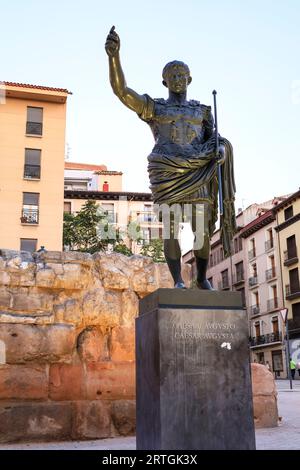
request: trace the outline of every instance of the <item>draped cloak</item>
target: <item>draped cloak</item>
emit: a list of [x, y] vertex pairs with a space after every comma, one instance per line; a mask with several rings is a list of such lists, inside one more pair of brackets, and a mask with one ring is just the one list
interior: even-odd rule
[[[218, 216], [218, 189], [217, 166], [215, 151], [215, 136], [213, 132], [214, 124], [210, 106], [205, 106], [194, 100], [178, 105], [163, 99], [151, 99], [148, 95], [144, 95], [146, 104], [139, 117], [149, 124], [155, 139], [155, 145], [148, 158], [148, 171], [154, 203], [161, 204], [208, 203], [210, 212], [209, 229], [210, 238], [213, 233]], [[226, 139], [220, 136], [220, 142], [225, 148], [225, 160], [222, 166], [222, 174], [223, 214], [220, 219], [221, 239], [225, 256], [230, 256], [232, 239], [236, 229], [235, 212], [234, 207], [235, 185], [233, 163], [233, 151], [231, 143]]]

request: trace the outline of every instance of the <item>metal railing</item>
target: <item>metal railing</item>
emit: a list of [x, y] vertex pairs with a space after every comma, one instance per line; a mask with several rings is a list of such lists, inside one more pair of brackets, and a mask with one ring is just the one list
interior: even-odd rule
[[41, 168], [40, 165], [35, 165], [25, 164], [24, 167], [24, 178], [29, 179], [40, 179]]
[[295, 246], [289, 250], [284, 251], [284, 262], [287, 262], [294, 259], [297, 259], [298, 255], [297, 254], [297, 247]]
[[258, 284], [258, 278], [257, 276], [253, 276], [248, 279], [249, 285], [251, 287], [252, 287]]
[[27, 121], [26, 126], [26, 134], [37, 135], [42, 135], [43, 128], [43, 124], [29, 121]]
[[285, 286], [286, 297], [296, 294], [299, 294], [300, 296], [300, 286], [299, 284], [291, 285], [290, 284]]
[[233, 275], [233, 284], [236, 284], [240, 282], [244, 282], [245, 278], [244, 273], [244, 271], [240, 271], [242, 272], [238, 272]]
[[272, 269], [269, 269], [265, 271], [266, 279], [268, 281], [276, 277], [276, 269], [274, 268], [270, 268]]
[[248, 252], [248, 256], [249, 260], [250, 260], [256, 257], [256, 250], [255, 248], [249, 251]]
[[273, 239], [269, 239], [269, 240], [265, 242], [265, 250], [266, 252], [273, 248], [274, 246], [274, 241]]
[[149, 211], [135, 211], [137, 212], [132, 212], [131, 215], [132, 220], [136, 221], [140, 223], [155, 223], [159, 224], [160, 223], [159, 218], [157, 213]]
[[250, 346], [254, 346], [272, 343], [277, 342], [281, 342], [282, 340], [282, 334], [281, 332], [277, 332], [275, 333], [271, 333], [250, 338]]
[[279, 302], [278, 304], [278, 299], [276, 296], [275, 298], [269, 299], [267, 301], [267, 311], [271, 311], [278, 308]]
[[23, 208], [22, 211], [21, 219], [21, 223], [30, 224], [38, 224], [39, 222], [39, 209], [33, 209]]
[[223, 279], [220, 281], [218, 281], [218, 288], [219, 290], [228, 289], [230, 288], [229, 281], [229, 279], [225, 278], [227, 279]]
[[260, 313], [260, 306], [258, 305], [254, 305], [250, 306], [250, 309], [251, 315], [256, 315]]

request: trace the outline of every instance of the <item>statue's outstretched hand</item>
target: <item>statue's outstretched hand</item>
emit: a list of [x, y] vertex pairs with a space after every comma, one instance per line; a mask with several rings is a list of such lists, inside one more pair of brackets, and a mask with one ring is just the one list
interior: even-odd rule
[[105, 49], [108, 56], [112, 57], [116, 55], [119, 52], [120, 48], [120, 39], [118, 35], [115, 31], [115, 26], [112, 26], [112, 27], [107, 37], [105, 45]]

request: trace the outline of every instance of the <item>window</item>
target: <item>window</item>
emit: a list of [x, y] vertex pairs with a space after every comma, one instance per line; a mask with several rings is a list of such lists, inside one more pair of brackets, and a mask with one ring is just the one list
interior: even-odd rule
[[244, 275], [243, 264], [243, 260], [235, 265], [236, 273], [236, 281], [238, 282], [244, 280]]
[[237, 253], [242, 250], [242, 239], [239, 237], [238, 237], [234, 239], [234, 253]]
[[295, 235], [291, 235], [293, 236], [288, 237], [286, 241], [287, 241], [287, 256], [289, 260], [297, 257], [297, 251], [296, 240]]
[[116, 215], [114, 211], [114, 204], [112, 203], [104, 203], [100, 205], [103, 211], [103, 215], [105, 216], [108, 223], [115, 223], [116, 221]]
[[24, 174], [24, 178], [29, 179], [40, 179], [40, 170], [41, 154], [41, 150], [35, 149], [25, 149], [25, 157]]
[[261, 335], [260, 328], [260, 322], [258, 321], [257, 323], [256, 321], [254, 325], [255, 329], [255, 333], [256, 337], [260, 336]]
[[225, 270], [221, 272], [222, 282], [222, 288], [228, 288], [229, 286], [228, 269]]
[[249, 259], [251, 259], [255, 257], [256, 257], [255, 238], [254, 240], [254, 238], [250, 240], [250, 249], [248, 253]]
[[278, 335], [279, 331], [279, 325], [278, 318], [279, 317], [276, 316], [272, 317], [272, 325], [273, 333], [276, 335]]
[[108, 192], [109, 190], [109, 185], [107, 181], [104, 181], [102, 190], [104, 191], [102, 192]]
[[20, 241], [20, 250], [23, 251], [33, 252], [36, 251], [37, 245], [37, 239], [31, 239], [21, 238]]
[[66, 202], [65, 200], [64, 205], [64, 213], [69, 213], [70, 215], [71, 211], [71, 202]]
[[35, 107], [27, 107], [27, 117], [26, 130], [26, 134], [33, 135], [42, 135], [43, 129], [43, 108]]
[[283, 371], [283, 365], [282, 352], [280, 351], [272, 351], [272, 361], [273, 369], [276, 375], [278, 378], [280, 370], [281, 371]]
[[236, 290], [241, 293], [242, 300], [242, 304], [244, 308], [246, 305], [245, 289], [243, 288], [239, 289]]
[[292, 217], [293, 217], [293, 206], [290, 206], [284, 210], [284, 219], [287, 220]]
[[32, 224], [38, 224], [39, 220], [39, 193], [34, 193], [24, 192], [23, 195], [23, 205], [21, 219], [21, 223]]
[[299, 277], [298, 268], [296, 268], [289, 271], [290, 290], [291, 295], [292, 294], [300, 291], [299, 283]]

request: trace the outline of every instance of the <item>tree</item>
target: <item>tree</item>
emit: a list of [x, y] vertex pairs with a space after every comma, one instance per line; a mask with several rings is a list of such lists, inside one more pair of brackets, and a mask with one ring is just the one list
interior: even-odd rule
[[141, 249], [141, 254], [144, 256], [148, 256], [152, 258], [154, 262], [165, 262], [165, 260], [163, 248], [163, 240], [158, 238], [156, 239], [152, 239], [148, 244], [144, 244], [142, 248]]
[[99, 212], [99, 205], [94, 201], [88, 200], [77, 214], [71, 214], [65, 213], [64, 217], [63, 240], [64, 246], [68, 246], [72, 250], [77, 250], [77, 251], [93, 253], [99, 251], [104, 250], [107, 246], [108, 241], [103, 239], [99, 236], [98, 229], [100, 222], [104, 222], [105, 216]]

